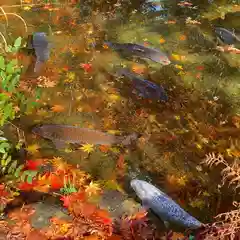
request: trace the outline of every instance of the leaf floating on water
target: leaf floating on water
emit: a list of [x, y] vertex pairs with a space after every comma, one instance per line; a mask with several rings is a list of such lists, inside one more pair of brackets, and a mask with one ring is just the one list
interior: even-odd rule
[[28, 147], [26, 149], [29, 153], [34, 154], [38, 152], [40, 148], [41, 147], [37, 144], [31, 144], [33, 145], [28, 145]]
[[109, 94], [109, 99], [112, 101], [119, 101], [121, 99], [120, 95], [114, 94]]
[[186, 35], [180, 35], [179, 40], [181, 41], [185, 41], [187, 39]]
[[175, 68], [182, 70], [183, 70], [183, 67], [180, 65], [175, 65]]
[[120, 134], [122, 132], [118, 130], [108, 130], [107, 132], [110, 134], [117, 135], [115, 134]]
[[99, 184], [91, 182], [90, 183], [87, 187], [86, 186], [85, 192], [90, 196], [98, 194], [101, 190], [100, 186], [99, 185]]
[[164, 38], [160, 38], [159, 42], [162, 44], [166, 42], [166, 41]]
[[144, 73], [146, 68], [144, 65], [136, 64], [135, 63], [132, 67], [132, 69], [135, 73], [140, 74]]
[[90, 153], [94, 150], [94, 145], [92, 144], [83, 144], [85, 145], [81, 145], [83, 146], [79, 148], [81, 150], [85, 152]]
[[53, 105], [55, 106], [51, 107], [52, 112], [64, 112], [65, 109], [66, 108], [61, 105]]
[[100, 151], [104, 153], [107, 153], [109, 151], [110, 147], [105, 145], [100, 145], [99, 148]]

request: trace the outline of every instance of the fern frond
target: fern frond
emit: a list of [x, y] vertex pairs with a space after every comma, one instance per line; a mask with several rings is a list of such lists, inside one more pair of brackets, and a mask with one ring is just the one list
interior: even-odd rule
[[216, 155], [215, 153], [209, 153], [208, 155], [207, 153], [205, 158], [201, 163], [201, 164], [205, 164], [211, 168], [214, 165], [224, 164], [226, 167], [228, 164], [225, 160], [223, 156], [220, 154]]

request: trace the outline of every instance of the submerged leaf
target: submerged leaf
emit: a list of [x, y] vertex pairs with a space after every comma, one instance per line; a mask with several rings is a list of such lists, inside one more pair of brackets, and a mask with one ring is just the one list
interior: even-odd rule
[[94, 145], [92, 144], [83, 144], [85, 145], [81, 145], [83, 146], [79, 148], [81, 150], [88, 153], [92, 152], [94, 149]]

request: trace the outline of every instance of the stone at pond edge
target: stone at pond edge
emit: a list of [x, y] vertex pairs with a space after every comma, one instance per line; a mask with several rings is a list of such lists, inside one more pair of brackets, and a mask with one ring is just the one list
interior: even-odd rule
[[36, 230], [34, 230], [30, 232], [26, 239], [27, 240], [47, 240], [47, 237], [40, 232]]

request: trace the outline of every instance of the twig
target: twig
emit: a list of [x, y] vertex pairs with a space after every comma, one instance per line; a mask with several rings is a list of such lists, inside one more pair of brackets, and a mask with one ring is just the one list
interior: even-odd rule
[[3, 8], [1, 6], [0, 8], [4, 15], [6, 20], [6, 24], [8, 27], [8, 19], [6, 14]]
[[0, 14], [0, 16], [4, 16], [3, 15], [6, 17], [5, 15], [13, 15], [17, 17], [23, 22], [25, 29], [26, 33], [28, 30], [27, 25], [25, 21], [20, 15], [13, 13], [6, 13], [5, 11], [5, 14]]
[[6, 40], [3, 34], [0, 32], [0, 34], [3, 40], [5, 45], [5, 49], [6, 49], [8, 45]]
[[[47, 5], [43, 3], [33, 4], [25, 4], [21, 3], [23, 4], [8, 5], [4, 5], [0, 6], [3, 8], [7, 8], [22, 7], [27, 7], [38, 6], [42, 6]], [[60, 3], [51, 3], [51, 5], [63, 5]], [[65, 5], [70, 5], [70, 3], [65, 3]]]

